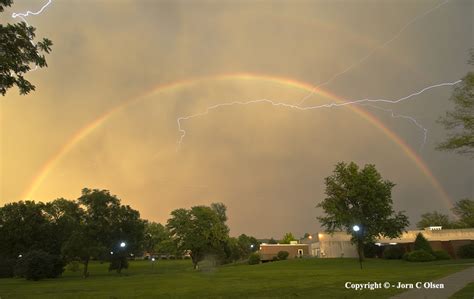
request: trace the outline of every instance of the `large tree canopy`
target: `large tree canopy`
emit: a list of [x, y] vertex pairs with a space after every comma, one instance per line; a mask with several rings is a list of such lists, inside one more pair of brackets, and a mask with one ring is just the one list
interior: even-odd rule
[[[332, 175], [325, 179], [326, 188], [325, 192], [327, 196], [322, 202], [317, 205], [323, 209], [326, 215], [317, 218], [324, 228], [325, 226], [327, 232], [332, 233], [336, 231], [344, 231], [352, 235], [352, 242], [357, 244], [360, 259], [363, 259], [363, 246], [365, 243], [372, 242], [379, 236], [394, 238], [400, 235], [409, 224], [407, 216], [400, 212], [396, 213], [392, 208], [393, 200], [392, 202], [391, 192], [395, 184], [387, 180], [383, 180], [380, 174], [376, 169], [374, 165], [366, 165], [361, 170], [353, 161], [349, 164], [342, 162], [337, 164]], [[359, 231], [354, 231], [353, 228], [356, 224], [359, 228]]]
[[[21, 94], [26, 94], [35, 89], [34, 85], [24, 78], [24, 75], [32, 69], [37, 67], [42, 68], [47, 66], [44, 53], [50, 53], [52, 44], [51, 40], [45, 38], [37, 42], [32, 42], [35, 38], [35, 28], [26, 24], [25, 22], [14, 24], [0, 24], [0, 92], [4, 97], [8, 89], [16, 85], [19, 89]], [[4, 12], [4, 7], [10, 7], [13, 1], [9, 0], [0, 0], [0, 12]]]
[[208, 255], [222, 255], [228, 240], [229, 229], [225, 223], [226, 217], [225, 213], [226, 207], [222, 204], [212, 204], [211, 207], [205, 206], [195, 206], [190, 209], [178, 209], [171, 212], [171, 217], [168, 221], [167, 226], [173, 238], [177, 242], [179, 250], [183, 251], [190, 250], [190, 254], [195, 268], [197, 268], [198, 263], [204, 259]]
[[[447, 140], [438, 145], [438, 149], [443, 150], [453, 151], [474, 157], [474, 72], [468, 72], [459, 85], [455, 87], [454, 91], [450, 99], [454, 104], [454, 110], [446, 112], [444, 117], [440, 118], [439, 122], [444, 125], [446, 129], [450, 131]], [[471, 50], [470, 54], [471, 56], [470, 65], [474, 65], [474, 50]]]

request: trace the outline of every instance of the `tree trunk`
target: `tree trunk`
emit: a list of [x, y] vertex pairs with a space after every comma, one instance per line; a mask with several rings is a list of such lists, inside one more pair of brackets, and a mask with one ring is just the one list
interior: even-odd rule
[[89, 276], [88, 269], [89, 258], [88, 258], [84, 260], [84, 265], [83, 278], [87, 278]]
[[357, 244], [357, 252], [358, 252], [360, 268], [362, 269], [362, 263], [364, 259], [363, 242], [359, 240]]

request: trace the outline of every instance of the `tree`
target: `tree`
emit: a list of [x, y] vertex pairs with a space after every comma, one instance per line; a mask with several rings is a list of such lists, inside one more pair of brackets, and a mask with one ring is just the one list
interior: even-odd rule
[[283, 237], [281, 241], [282, 244], [290, 244], [292, 240], [293, 241], [296, 241], [296, 239], [292, 233], [290, 232], [288, 233], [286, 233]]
[[149, 253], [154, 253], [156, 250], [158, 245], [163, 241], [169, 238], [169, 234], [166, 229], [162, 224], [154, 222], [148, 222], [148, 220], [145, 224], [144, 239], [143, 245], [143, 249]]
[[460, 227], [469, 228], [474, 228], [474, 201], [469, 199], [463, 199], [457, 202], [456, 202], [452, 210], [455, 215], [459, 217], [459, 219], [457, 223], [459, 228]]
[[179, 209], [172, 211], [171, 216], [167, 223], [167, 226], [173, 239], [177, 242], [178, 249], [182, 251], [191, 250], [191, 259], [196, 270], [198, 263], [204, 259], [207, 255], [222, 255], [228, 238], [229, 229], [223, 220], [227, 219], [220, 208], [220, 212], [210, 207], [204, 206], [195, 206], [190, 209]]
[[[28, 94], [30, 91], [35, 90], [35, 86], [25, 79], [24, 75], [31, 70], [32, 66], [42, 68], [47, 66], [46, 60], [44, 54], [50, 53], [52, 44], [51, 40], [45, 38], [35, 43], [33, 41], [35, 37], [35, 28], [26, 24], [25, 22], [14, 24], [0, 24], [0, 92], [4, 97], [8, 89], [16, 85], [19, 89], [21, 94]], [[0, 12], [4, 12], [4, 7], [9, 7], [14, 2], [11, 0], [0, 0]]]
[[47, 219], [44, 214], [44, 204], [31, 201], [21, 201], [7, 204], [0, 208], [0, 257], [17, 258], [20, 254], [24, 254], [31, 250], [39, 250], [48, 251], [50, 247], [49, 241], [52, 237], [52, 231]]
[[436, 211], [429, 213], [425, 213], [421, 215], [421, 219], [417, 224], [417, 228], [422, 229], [432, 226], [441, 226], [444, 228], [451, 228], [455, 225], [450, 220], [448, 215], [442, 214]]
[[[70, 259], [79, 258], [84, 265], [83, 277], [88, 277], [88, 265], [91, 257], [102, 258], [109, 256], [115, 251], [124, 254], [132, 253], [138, 251], [143, 241], [144, 233], [144, 221], [140, 219], [139, 212], [127, 205], [125, 206], [120, 204], [120, 199], [113, 195], [107, 190], [90, 189], [84, 188], [78, 202], [84, 211], [79, 224], [63, 247], [63, 254]], [[120, 247], [120, 242], [124, 242], [125, 248]], [[120, 272], [121, 268], [116, 270]]]
[[432, 247], [431, 246], [428, 240], [424, 237], [422, 233], [418, 233], [415, 240], [414, 245], [414, 249], [417, 250], [423, 250], [429, 253], [433, 253]]
[[[327, 232], [344, 231], [352, 235], [351, 242], [357, 246], [359, 261], [362, 262], [364, 244], [375, 241], [378, 236], [393, 238], [398, 237], [409, 224], [408, 217], [401, 212], [397, 213], [393, 210], [391, 192], [395, 184], [387, 180], [383, 180], [374, 165], [366, 165], [361, 170], [354, 162], [348, 163], [341, 162], [336, 165], [333, 175], [325, 178], [326, 187], [325, 192], [327, 197], [316, 206], [323, 209], [326, 215], [318, 217], [318, 219]], [[357, 232], [353, 229], [355, 225], [359, 228]]]
[[[456, 87], [450, 99], [455, 105], [454, 110], [446, 112], [446, 115], [438, 120], [448, 130], [450, 130], [447, 140], [438, 145], [437, 149], [442, 150], [454, 151], [459, 153], [468, 155], [474, 158], [474, 72], [469, 72], [462, 78], [462, 82]], [[471, 58], [469, 62], [470, 65], [474, 65], [474, 49], [471, 49], [470, 54]]]

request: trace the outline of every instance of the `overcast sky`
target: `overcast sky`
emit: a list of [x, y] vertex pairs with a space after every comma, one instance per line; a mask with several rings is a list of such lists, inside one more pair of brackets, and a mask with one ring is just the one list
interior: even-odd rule
[[[324, 197], [324, 179], [339, 161], [353, 161], [360, 164], [373, 163], [385, 178], [397, 184], [393, 191], [394, 208], [407, 211], [413, 228], [421, 213], [436, 210], [448, 214], [450, 204], [419, 164], [424, 163], [452, 201], [474, 196], [474, 161], [456, 154], [436, 151], [435, 147], [447, 134], [436, 120], [452, 107], [449, 99], [453, 87], [435, 88], [396, 105], [375, 103], [376, 107], [358, 107], [377, 118], [393, 135], [387, 134], [380, 126], [350, 106], [302, 111], [261, 103], [220, 107], [207, 114], [180, 122], [186, 134], [179, 149], [177, 118], [205, 112], [207, 107], [228, 102], [265, 99], [297, 105], [308, 93], [304, 86], [318, 85], [351, 66], [349, 71], [337, 77], [321, 89], [335, 96], [316, 91], [303, 105], [311, 106], [362, 98], [397, 99], [438, 83], [457, 81], [467, 73], [468, 49], [473, 47], [473, 0], [452, 0], [425, 14], [444, 1], [103, 1], [53, 1], [41, 15], [28, 17], [28, 22], [37, 28], [37, 35], [48, 37], [54, 42], [53, 51], [47, 58], [49, 67], [29, 73], [27, 77], [38, 89], [27, 96], [20, 96], [15, 88], [0, 100], [1, 151], [0, 156], [0, 204], [26, 199], [48, 201], [60, 197], [76, 199], [83, 187], [107, 189], [140, 212], [144, 218], [164, 223], [173, 209], [220, 201], [227, 205], [231, 235], [245, 233], [261, 237], [279, 237], [290, 231], [297, 235], [320, 230], [316, 217], [322, 213], [315, 207]], [[1, 22], [16, 22], [10, 16], [12, 12], [37, 11], [46, 1], [18, 1], [2, 15]], [[422, 149], [423, 132], [411, 119], [394, 117], [382, 109], [391, 109], [398, 115], [411, 116], [428, 131], [426, 143]], [[418, 164], [396, 140], [395, 135], [423, 159]]]

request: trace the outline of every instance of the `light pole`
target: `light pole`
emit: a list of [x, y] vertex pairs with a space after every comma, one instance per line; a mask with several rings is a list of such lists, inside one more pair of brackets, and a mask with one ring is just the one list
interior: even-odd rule
[[360, 241], [360, 235], [359, 230], [360, 232], [360, 227], [358, 225], [354, 225], [352, 228], [352, 229], [355, 233], [357, 237], [357, 249], [359, 257], [360, 270], [361, 268], [362, 270], [362, 258], [361, 254], [362, 254], [361, 250]]

